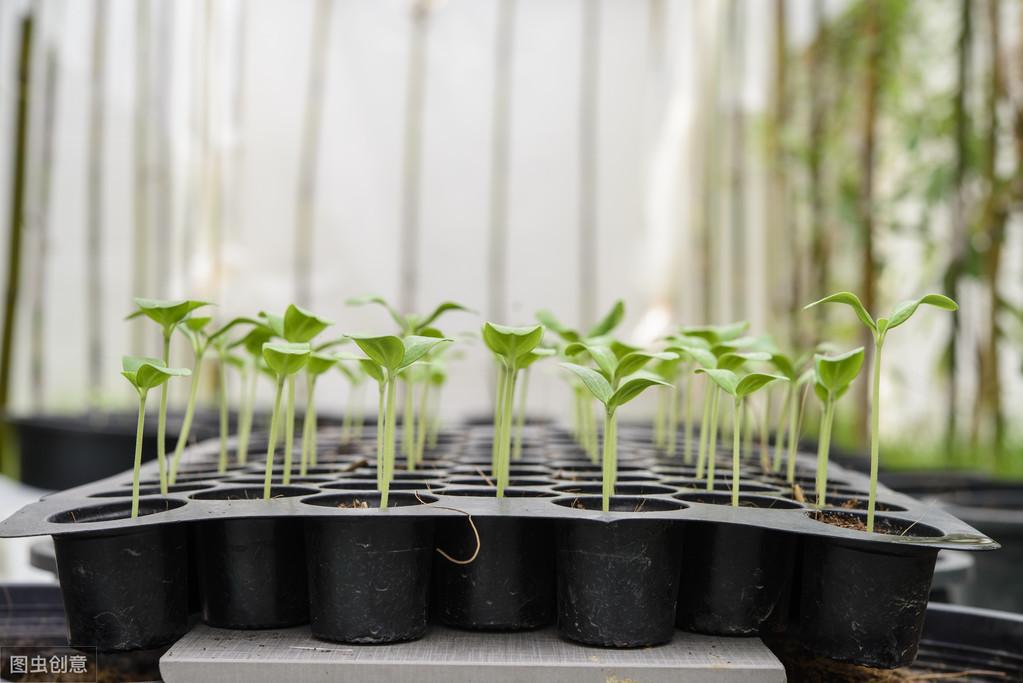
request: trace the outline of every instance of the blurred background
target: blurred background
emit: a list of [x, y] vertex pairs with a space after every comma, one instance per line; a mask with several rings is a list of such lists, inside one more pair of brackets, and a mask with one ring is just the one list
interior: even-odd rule
[[[216, 300], [222, 318], [300, 304], [336, 321], [336, 332], [392, 330], [383, 309], [345, 306], [348, 297], [379, 293], [409, 312], [452, 298], [478, 311], [444, 318], [447, 333], [477, 330], [483, 319], [523, 325], [545, 307], [572, 326], [592, 324], [619, 297], [628, 307], [622, 334], [631, 342], [649, 343], [677, 325], [745, 319], [785, 349], [805, 350], [820, 340], [869, 345], [851, 311], [830, 306], [803, 312], [803, 305], [835, 290], [852, 289], [877, 316], [926, 291], [943, 292], [961, 303], [959, 314], [920, 313], [886, 344], [881, 435], [884, 467], [963, 471], [984, 479], [1023, 477], [1023, 223], [1023, 3], [1016, 0], [474, 0], [6, 0], [0, 4], [0, 251], [5, 291], [0, 369], [0, 409], [18, 416], [131, 410], [135, 396], [118, 373], [124, 353], [158, 355], [159, 338], [149, 323], [124, 321], [135, 295]], [[442, 409], [448, 420], [488, 413], [490, 362], [478, 342], [453, 366]], [[855, 462], [866, 441], [867, 382], [862, 380], [840, 411], [836, 446]], [[530, 413], [566, 417], [570, 393], [554, 369], [534, 372]], [[320, 411], [341, 412], [348, 389], [340, 375], [322, 380]], [[8, 430], [3, 465], [9, 475], [20, 471], [14, 430]], [[629, 412], [636, 420], [653, 412], [653, 401], [639, 401]]]

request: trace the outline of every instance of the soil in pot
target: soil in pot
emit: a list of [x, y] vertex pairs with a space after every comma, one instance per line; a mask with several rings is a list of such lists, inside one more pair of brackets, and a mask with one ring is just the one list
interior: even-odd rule
[[[796, 558], [798, 538], [791, 534], [746, 525], [694, 522], [686, 526], [684, 536], [686, 560], [682, 567], [676, 621], [680, 629], [704, 634], [749, 636], [780, 629], [784, 626], [791, 587], [792, 569]], [[756, 496], [741, 496], [741, 504], [747, 507], [779, 508], [787, 502]], [[710, 504], [730, 505], [730, 494], [703, 494], [684, 498]]]
[[[185, 524], [156, 525], [124, 530], [88, 533], [88, 523], [130, 516], [131, 501], [118, 501], [63, 513], [50, 521], [68, 523], [70, 534], [54, 536], [55, 554], [67, 619], [70, 645], [94, 646], [100, 651], [125, 651], [151, 649], [173, 643], [188, 630], [188, 542]], [[176, 500], [152, 498], [140, 501], [139, 515], [156, 514], [186, 503]]]
[[[430, 569], [434, 552], [434, 522], [432, 518], [392, 515], [379, 511], [349, 515], [341, 508], [379, 507], [379, 494], [372, 492], [321, 495], [302, 501], [308, 504], [340, 509], [337, 516], [306, 517], [305, 523], [311, 631], [315, 637], [335, 642], [373, 644], [414, 640], [426, 632]], [[396, 507], [434, 502], [436, 498], [427, 495], [391, 492], [388, 506]]]
[[[553, 623], [555, 614], [554, 534], [549, 519], [498, 517], [472, 517], [479, 536], [479, 551], [471, 562], [461, 564], [437, 553], [434, 559], [433, 601], [435, 617], [447, 626], [480, 630], [519, 630], [537, 628]], [[448, 556], [461, 561], [472, 557], [477, 547], [476, 536], [466, 519], [444, 518], [437, 521], [436, 546]], [[530, 492], [513, 492], [513, 495], [528, 495]], [[458, 491], [452, 491], [447, 495], [458, 495]]]
[[[245, 518], [201, 521], [194, 528], [202, 619], [213, 627], [242, 629], [281, 628], [308, 622], [308, 602], [304, 539], [301, 520], [292, 518]], [[261, 498], [262, 489], [225, 489], [198, 494], [194, 497], [206, 500], [229, 500]], [[312, 489], [276, 486], [271, 489], [271, 505], [278, 499], [317, 493]]]
[[[910, 664], [916, 655], [938, 549], [885, 540], [884, 536], [909, 534], [915, 537], [940, 537], [940, 532], [932, 527], [891, 517], [876, 516], [875, 527], [880, 533], [862, 533], [864, 540], [805, 535], [802, 542], [801, 581], [799, 600], [800, 644], [811, 653], [846, 662], [888, 669]], [[859, 512], [826, 510], [821, 523], [839, 523], [848, 528], [859, 528], [866, 517]]]
[[[557, 581], [558, 631], [563, 638], [589, 645], [624, 648], [653, 646], [670, 641], [674, 632], [675, 610], [682, 553], [681, 523], [669, 520], [630, 518], [615, 519], [612, 512], [655, 511], [682, 509], [684, 504], [662, 499], [620, 496], [611, 498], [611, 511], [601, 519], [559, 519], [557, 523]], [[579, 509], [600, 510], [601, 497], [564, 498], [554, 502]]]

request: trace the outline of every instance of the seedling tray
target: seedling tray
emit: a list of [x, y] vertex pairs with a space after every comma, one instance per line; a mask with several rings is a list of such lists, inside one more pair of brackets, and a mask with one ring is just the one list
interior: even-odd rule
[[[992, 550], [999, 545], [992, 539], [938, 507], [878, 485], [879, 517], [903, 523], [906, 529], [900, 534], [872, 534], [815, 520], [813, 504], [797, 502], [781, 477], [763, 478], [752, 456], [744, 460], [741, 489], [744, 502], [759, 503], [758, 507], [704, 503], [705, 483], [695, 481], [678, 456], [669, 460], [626, 431], [620, 433], [620, 468], [617, 488], [624, 497], [684, 504], [681, 508], [637, 504], [638, 510], [623, 509], [608, 513], [573, 505], [582, 498], [599, 497], [599, 467], [589, 465], [556, 428], [530, 427], [526, 460], [513, 463], [509, 495], [498, 500], [486, 482], [490, 465], [482, 463], [489, 447], [489, 427], [470, 427], [441, 446], [424, 468], [411, 473], [399, 468], [391, 496], [418, 495], [426, 505], [344, 508], [311, 504], [322, 496], [374, 491], [374, 442], [366, 441], [335, 456], [328, 445], [339, 443], [337, 430], [322, 430], [318, 442], [327, 445], [311, 475], [299, 478], [296, 462], [288, 496], [277, 494], [269, 504], [260, 496], [265, 464], [255, 455], [247, 466], [232, 465], [226, 474], [216, 473], [217, 440], [206, 441], [188, 449], [178, 483], [166, 497], [158, 494], [156, 462], [142, 467], [143, 491], [149, 513], [132, 520], [117, 514], [131, 496], [131, 472], [49, 495], [27, 506], [0, 523], [0, 537], [81, 534], [214, 519], [294, 517], [379, 516], [448, 517], [461, 515], [604, 520], [636, 518], [736, 524], [812, 536], [957, 550]], [[870, 481], [864, 474], [832, 464], [828, 471], [834, 509], [843, 510], [846, 501], [865, 499]], [[719, 448], [714, 499], [731, 491], [731, 453]], [[810, 455], [798, 455], [797, 478], [810, 499], [816, 462]], [[210, 497], [211, 492], [245, 489], [251, 499], [221, 500]], [[255, 435], [250, 453], [258, 453], [262, 435]], [[280, 488], [280, 452], [273, 486]], [[555, 443], [547, 443], [547, 436], [557, 437]]]
[[[753, 453], [741, 461], [740, 507], [730, 506], [731, 456], [717, 452], [713, 492], [678, 455], [669, 459], [650, 445], [649, 429], [620, 427], [617, 490], [609, 513], [600, 511], [600, 471], [561, 429], [538, 425], [526, 429], [522, 458], [512, 464], [510, 486], [498, 500], [488, 478], [491, 430], [475, 425], [445, 435], [419, 470], [398, 469], [391, 486], [391, 507], [378, 509], [373, 438], [341, 447], [338, 430], [322, 430], [317, 466], [283, 486], [278, 455], [271, 501], [262, 500], [264, 462], [230, 466], [226, 473], [217, 472], [218, 443], [206, 442], [189, 449], [175, 488], [160, 496], [155, 463], [143, 467], [142, 516], [129, 520], [131, 472], [46, 497], [0, 523], [0, 536], [52, 535], [73, 639], [114, 651], [169, 645], [187, 630], [188, 602], [210, 625], [259, 629], [310, 624], [318, 638], [345, 643], [389, 643], [423, 637], [431, 604], [433, 621], [479, 631], [533, 629], [555, 622], [564, 639], [601, 647], [640, 647], [670, 643], [676, 628], [711, 635], [781, 635], [816, 654], [886, 668], [909, 664], [915, 655], [938, 549], [990, 550], [998, 543], [947, 513], [881, 486], [878, 495], [879, 534], [828, 523], [778, 474], [762, 471]], [[831, 466], [828, 515], [851, 524], [863, 518], [869, 481], [863, 474]], [[800, 454], [795, 479], [807, 492], [813, 488], [814, 458]], [[465, 516], [470, 515], [481, 540], [478, 549]], [[467, 565], [438, 559], [443, 550], [449, 559], [472, 558]], [[258, 434], [250, 452], [259, 453]]]
[[312, 638], [308, 627], [261, 631], [236, 631], [215, 629], [199, 625], [177, 643], [161, 658], [161, 672], [166, 683], [276, 683], [285, 679], [296, 683], [318, 683], [322, 681], [448, 683], [514, 683], [526, 680], [538, 683], [588, 683], [595, 680], [655, 683], [737, 683], [751, 681], [769, 683], [786, 681], [784, 667], [768, 648], [757, 638], [726, 638], [683, 633], [669, 645], [651, 650], [614, 650], [596, 651], [561, 640], [553, 629], [505, 634], [463, 631], [434, 627], [423, 639], [388, 647], [332, 645]]

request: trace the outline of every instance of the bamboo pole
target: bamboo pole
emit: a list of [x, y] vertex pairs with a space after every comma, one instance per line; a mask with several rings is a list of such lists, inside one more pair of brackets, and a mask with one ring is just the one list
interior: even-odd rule
[[514, 25], [516, 0], [499, 0], [496, 27], [492, 113], [490, 197], [490, 238], [488, 243], [489, 287], [489, 313], [492, 320], [507, 320], [507, 265], [509, 154], [511, 98], [512, 94], [511, 67], [514, 48]]
[[294, 254], [295, 300], [302, 305], [312, 306], [313, 258], [313, 241], [319, 155], [323, 112], [331, 10], [333, 4], [331, 0], [317, 0], [313, 17], [312, 36], [299, 167]]
[[103, 342], [102, 327], [105, 307], [102, 263], [104, 204], [103, 198], [104, 180], [105, 111], [107, 58], [106, 32], [109, 18], [108, 0], [96, 0], [92, 38], [92, 63], [87, 162], [87, 200], [85, 265], [86, 279], [84, 309], [89, 312], [85, 317], [87, 352], [86, 393], [93, 408], [98, 404], [102, 389], [104, 374], [102, 350]]
[[4, 472], [14, 471], [15, 465], [10, 462], [9, 438], [6, 415], [10, 399], [10, 383], [19, 293], [26, 190], [26, 165], [33, 35], [35, 19], [30, 12], [22, 19], [20, 27], [20, 49], [18, 62], [13, 165], [7, 249], [7, 273], [4, 303], [2, 336], [0, 342], [0, 420], [0, 464]]

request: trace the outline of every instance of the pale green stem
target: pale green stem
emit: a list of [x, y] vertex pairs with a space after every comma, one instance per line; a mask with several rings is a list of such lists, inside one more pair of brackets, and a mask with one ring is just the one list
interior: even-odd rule
[[362, 438], [364, 427], [363, 392], [363, 384], [361, 383], [354, 388], [356, 396], [355, 405], [354, 429], [353, 438], [357, 441]]
[[523, 435], [524, 429], [529, 378], [529, 369], [522, 370], [522, 381], [519, 391], [519, 404], [516, 419], [516, 423], [514, 439], [514, 448], [512, 458], [515, 462], [521, 460]]
[[747, 428], [744, 434], [743, 445], [743, 454], [747, 459], [752, 455], [753, 447], [753, 435], [755, 430], [753, 428], [753, 408], [751, 404], [744, 402], [742, 420], [744, 420]]
[[736, 398], [734, 402], [733, 421], [733, 442], [732, 465], [732, 480], [731, 503], [733, 507], [738, 507], [739, 501], [740, 473], [740, 443], [741, 417], [743, 410], [743, 404], [742, 399]]
[[230, 429], [229, 418], [227, 389], [228, 377], [226, 356], [221, 356], [220, 361], [219, 416], [219, 435], [220, 443], [218, 471], [222, 473], [226, 472], [228, 463], [227, 444]]
[[709, 427], [710, 413], [713, 396], [711, 388], [705, 385], [704, 397], [700, 431], [700, 438], [697, 463], [696, 479], [703, 479], [707, 458], [707, 447], [709, 439]]
[[668, 414], [667, 419], [668, 423], [667, 434], [667, 456], [674, 457], [677, 447], [677, 437], [679, 417], [679, 411], [678, 390], [674, 387], [666, 387], [665, 390], [669, 392], [668, 403]]
[[829, 396], [822, 415], [818, 447], [816, 484], [817, 506], [823, 508], [826, 504], [826, 497], [828, 462], [831, 431], [833, 422], [835, 401]]
[[761, 467], [763, 472], [768, 472], [771, 468], [771, 457], [769, 439], [769, 431], [768, 426], [770, 410], [770, 393], [765, 393], [759, 422], [760, 450]]
[[884, 335], [875, 338], [872, 379], [871, 424], [870, 432], [871, 446], [870, 480], [867, 516], [867, 532], [873, 532], [876, 501], [879, 464], [879, 419], [880, 389], [881, 355], [884, 339]]
[[794, 405], [790, 418], [789, 430], [787, 448], [788, 448], [786, 481], [791, 485], [795, 483], [795, 471], [796, 453], [803, 420], [805, 405], [810, 386], [808, 383], [804, 388], [798, 406], [798, 410]]
[[430, 428], [428, 438], [428, 445], [431, 450], [437, 447], [440, 428], [440, 408], [439, 408], [441, 392], [441, 385], [436, 385], [431, 388], [432, 397], [430, 401]]
[[[168, 495], [168, 478], [166, 458], [166, 421], [168, 398], [168, 383], [164, 382], [161, 387], [157, 434], [157, 454], [161, 495]], [[165, 330], [163, 340], [163, 359], [164, 365], [169, 367], [170, 339], [170, 332]]]
[[139, 406], [133, 472], [131, 518], [137, 518], [139, 510], [140, 486], [140, 471], [142, 460], [142, 455], [145, 411], [147, 392], [144, 390], [139, 390]]
[[246, 367], [244, 373], [245, 394], [243, 398], [239, 420], [239, 432], [237, 446], [237, 458], [239, 463], [245, 464], [247, 460], [252, 425], [258, 372], [250, 362]]
[[284, 384], [284, 379], [281, 375], [276, 381], [275, 396], [271, 418], [270, 430], [267, 448], [265, 467], [264, 488], [264, 499], [269, 501], [271, 490], [274, 458], [278, 432], [280, 407]]
[[610, 501], [614, 494], [616, 479], [616, 417], [614, 411], [605, 411], [603, 442], [602, 469], [602, 510], [607, 513], [610, 508]]
[[404, 406], [402, 414], [402, 451], [405, 458], [407, 470], [411, 471], [415, 469], [415, 455], [414, 451], [415, 439], [414, 391], [414, 384], [410, 376], [406, 376], [403, 382], [404, 394]]
[[304, 477], [307, 475], [308, 465], [310, 458], [311, 435], [315, 432], [315, 414], [314, 399], [315, 377], [311, 376], [307, 376], [305, 413], [303, 421], [300, 463], [300, 476]]
[[287, 403], [285, 423], [285, 439], [283, 485], [290, 485], [293, 456], [294, 444], [295, 404], [295, 394], [296, 376], [293, 374], [288, 376], [287, 381], [288, 388]]
[[397, 378], [389, 374], [387, 382], [387, 391], [385, 421], [385, 431], [383, 461], [384, 468], [380, 507], [385, 510], [388, 505], [389, 486], [393, 473], [395, 458], [396, 406]]
[[692, 375], [691, 373], [687, 373], [684, 381], [685, 423], [684, 464], [690, 465], [692, 461], [693, 423]]
[[708, 440], [707, 481], [706, 490], [711, 491], [714, 489], [715, 479], [714, 480], [716, 457], [716, 451], [718, 427], [720, 390], [715, 386], [712, 390], [713, 394], [710, 423], [710, 432]]
[[420, 464], [423, 462], [426, 444], [428, 409], [429, 382], [424, 380], [420, 394], [418, 413], [417, 417], [418, 421], [418, 425], [416, 433], [416, 443], [414, 451], [416, 462]]
[[203, 360], [203, 352], [199, 351], [196, 355], [191, 378], [188, 401], [180, 432], [171, 463], [169, 481], [171, 485], [175, 483], [182, 455], [187, 443], [196, 406], [200, 381], [200, 371]]
[[656, 409], [654, 419], [654, 445], [659, 448], [665, 446], [665, 420], [667, 397], [665, 394], [666, 389], [657, 393]]
[[780, 471], [785, 447], [786, 429], [786, 425], [790, 420], [789, 413], [794, 410], [795, 384], [789, 383], [784, 398], [776, 430], [775, 441], [775, 448], [772, 466], [772, 470], [776, 472]]
[[384, 437], [386, 386], [386, 382], [378, 382], [378, 406], [376, 428], [377, 454], [377, 487], [378, 491], [383, 492], [384, 469]]
[[498, 457], [499, 467], [496, 477], [497, 481], [497, 489], [496, 494], [498, 498], [502, 498], [509, 481], [511, 428], [511, 423], [514, 406], [514, 400], [517, 370], [513, 368], [505, 369], [506, 377], [504, 384], [504, 395], [502, 399], [501, 432], [501, 438]]
[[491, 476], [495, 478], [498, 476], [499, 462], [499, 457], [501, 438], [501, 424], [503, 412], [503, 405], [505, 390], [505, 386], [507, 382], [507, 371], [503, 363], [498, 363], [498, 379], [497, 392], [495, 397], [493, 425], [492, 432], [492, 453]]

